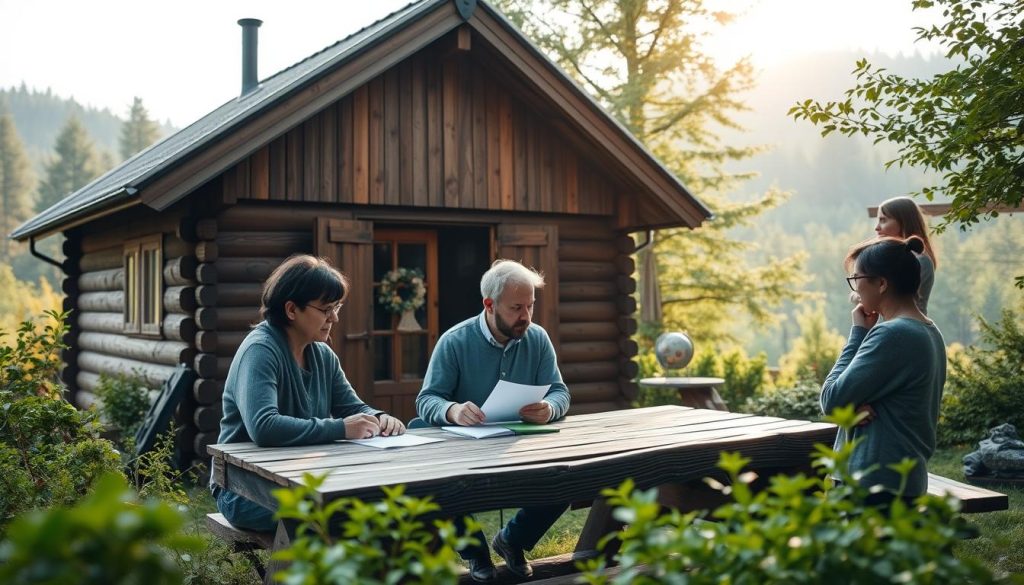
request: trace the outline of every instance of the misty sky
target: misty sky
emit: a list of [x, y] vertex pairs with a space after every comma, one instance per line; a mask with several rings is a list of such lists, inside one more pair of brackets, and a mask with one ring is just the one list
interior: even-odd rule
[[[259, 42], [259, 74], [262, 79], [298, 61], [407, 4], [408, 0], [335, 0], [331, 2], [302, 0], [180, 0], [174, 3], [103, 0], [88, 2], [65, 0], [0, 0], [0, 88], [25, 84], [36, 89], [51, 88], [58, 96], [73, 97], [84, 105], [108, 109], [124, 117], [134, 95], [142, 97], [152, 117], [181, 127], [190, 123], [238, 94], [240, 83], [240, 29], [235, 21], [246, 16], [263, 19]], [[749, 54], [757, 65], [772, 66], [800, 53], [850, 49], [896, 53], [927, 49], [914, 43], [913, 27], [927, 23], [928, 14], [911, 11], [909, 0], [709, 0], [709, 6], [743, 13], [739, 20], [708, 37], [707, 50], [724, 63]]]

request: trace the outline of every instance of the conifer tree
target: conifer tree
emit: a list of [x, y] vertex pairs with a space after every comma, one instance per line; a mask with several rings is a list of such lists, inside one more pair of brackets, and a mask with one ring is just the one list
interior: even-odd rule
[[32, 188], [33, 179], [27, 156], [10, 113], [0, 103], [0, 225], [2, 242], [0, 253], [4, 262], [9, 262], [12, 254], [11, 241], [7, 236], [19, 225], [32, 215]]
[[159, 137], [159, 127], [150, 117], [140, 97], [135, 97], [130, 108], [128, 120], [122, 125], [119, 143], [120, 153], [123, 159], [127, 159], [154, 143]]
[[719, 136], [720, 130], [739, 127], [732, 117], [745, 108], [737, 95], [752, 85], [752, 70], [745, 59], [723, 70], [702, 50], [703, 31], [727, 22], [730, 15], [711, 12], [698, 0], [498, 0], [507, 17], [572, 76], [714, 212], [716, 217], [697, 230], [673, 229], [656, 232], [654, 245], [659, 275], [664, 329], [684, 329], [704, 342], [728, 337], [728, 327], [737, 311], [747, 313], [759, 322], [770, 322], [773, 317], [771, 308], [794, 295], [799, 281], [797, 257], [777, 259], [769, 251], [758, 265], [751, 265], [746, 258], [757, 249], [729, 237], [727, 229], [748, 224], [753, 217], [781, 203], [785, 195], [771, 191], [748, 203], [727, 203], [722, 195], [750, 175], [727, 172], [724, 164], [749, 157], [760, 149], [727, 146]]
[[41, 211], [51, 206], [64, 197], [85, 185], [100, 174], [98, 158], [93, 142], [77, 117], [71, 116], [55, 140], [55, 156], [46, 166], [46, 176], [39, 189], [39, 198], [36, 210]]

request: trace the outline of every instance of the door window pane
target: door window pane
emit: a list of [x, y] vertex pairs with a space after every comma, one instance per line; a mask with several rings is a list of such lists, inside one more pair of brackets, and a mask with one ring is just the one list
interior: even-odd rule
[[401, 375], [402, 379], [422, 379], [425, 374], [427, 362], [427, 339], [425, 335], [419, 334], [414, 335], [402, 335], [400, 339], [402, 354], [402, 371]]
[[417, 268], [425, 275], [427, 270], [426, 259], [426, 245], [422, 243], [398, 243], [398, 267], [402, 267], [411, 269]]
[[379, 301], [380, 287], [375, 285], [374, 291], [373, 328], [378, 331], [392, 329], [392, 313]]
[[386, 335], [382, 336], [373, 336], [374, 354], [374, 380], [389, 380], [393, 378], [391, 373], [393, 360], [392, 353], [392, 335]]
[[373, 253], [373, 278], [374, 282], [380, 282], [384, 274], [393, 268], [392, 263], [392, 244], [388, 242], [378, 242], [374, 244]]

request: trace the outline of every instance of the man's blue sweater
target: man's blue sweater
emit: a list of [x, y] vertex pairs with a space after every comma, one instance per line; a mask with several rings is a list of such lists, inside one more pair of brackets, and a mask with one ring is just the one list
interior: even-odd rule
[[523, 338], [510, 341], [507, 347], [503, 347], [485, 337], [480, 322], [482, 315], [477, 315], [454, 326], [443, 334], [434, 348], [416, 404], [418, 416], [433, 426], [452, 424], [446, 420], [446, 412], [453, 404], [471, 401], [478, 406], [483, 404], [499, 379], [526, 385], [552, 385], [544, 399], [550, 404], [553, 412], [552, 421], [564, 417], [570, 405], [570, 395], [558, 369], [553, 346], [545, 330], [537, 324], [531, 324]]

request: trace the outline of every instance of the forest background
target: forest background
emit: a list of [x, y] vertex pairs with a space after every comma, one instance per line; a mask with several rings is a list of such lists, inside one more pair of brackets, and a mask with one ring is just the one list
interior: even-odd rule
[[[941, 56], [901, 55], [844, 51], [812, 54], [773, 62], [751, 71], [751, 87], [734, 95], [745, 109], [729, 113], [737, 128], [723, 126], [717, 130], [727, 148], [759, 150], [751, 156], [722, 164], [726, 172], [751, 178], [722, 187], [702, 186], [693, 190], [698, 197], [714, 197], [720, 206], [747, 205], [771, 192], [775, 201], [723, 233], [729, 239], [746, 245], [739, 253], [748, 267], [769, 267], [780, 258], [793, 260], [786, 268], [797, 274], [787, 282], [792, 289], [754, 314], [741, 301], [717, 306], [712, 314], [689, 313], [691, 322], [672, 324], [690, 332], [699, 349], [724, 351], [737, 346], [750, 355], [763, 351], [773, 366], [810, 327], [827, 344], [840, 346], [851, 317], [842, 261], [848, 246], [874, 234], [867, 207], [926, 185], [929, 178], [919, 170], [882, 167], [895, 154], [863, 137], [821, 136], [816, 128], [786, 116], [788, 108], [805, 98], [837, 98], [850, 86], [853, 63], [862, 58], [909, 77], [927, 77], [950, 66]], [[8, 170], [1, 183], [3, 236], [23, 221], [56, 200], [58, 191], [70, 192], [176, 128], [168, 121], [157, 123], [146, 114], [143, 95], [118, 112], [81, 105], [72, 97], [23, 85], [0, 89], [0, 162], [5, 170], [15, 168], [18, 155], [24, 159], [23, 201], [19, 205]], [[1010, 276], [1024, 272], [1024, 218], [1018, 214], [983, 223], [965, 232], [953, 227], [934, 237], [940, 263], [929, 309], [949, 344], [973, 345], [979, 341], [977, 315], [995, 322], [1004, 308], [1017, 308], [1021, 297]], [[59, 305], [60, 276], [55, 268], [29, 255], [26, 246], [4, 240], [0, 262], [0, 329], [11, 331], [15, 322]], [[44, 253], [59, 258], [59, 239], [51, 237], [38, 246]], [[689, 261], [713, 264], [718, 260], [711, 253]], [[674, 282], [662, 280], [663, 296], [671, 296]], [[693, 241], [683, 237], [669, 246], [692, 247]], [[761, 284], [738, 282], [739, 288]]]

